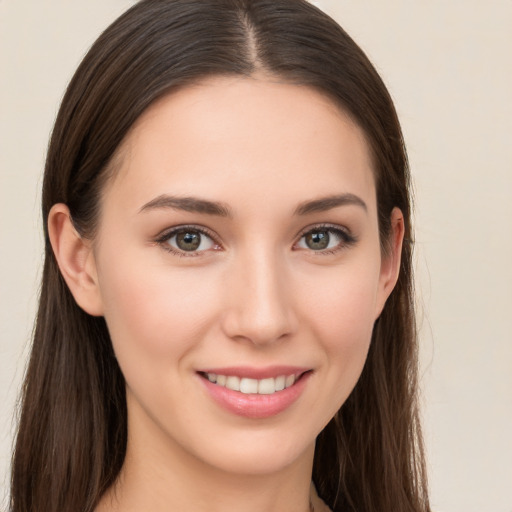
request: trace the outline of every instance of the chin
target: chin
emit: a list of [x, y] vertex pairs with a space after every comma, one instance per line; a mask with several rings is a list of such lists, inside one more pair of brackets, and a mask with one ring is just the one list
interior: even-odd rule
[[196, 438], [194, 442], [188, 445], [186, 441], [181, 446], [201, 464], [226, 473], [249, 476], [266, 475], [284, 471], [289, 467], [302, 460], [311, 459], [314, 451], [316, 437], [314, 433], [300, 435], [296, 430], [290, 437], [288, 429], [279, 428], [279, 431], [253, 427], [244, 431], [226, 433], [224, 436], [210, 435], [206, 436], [202, 439]]
[[295, 463], [314, 452], [314, 443], [302, 451], [288, 447], [265, 449], [258, 447], [254, 449], [230, 450], [226, 452], [220, 457], [216, 457], [211, 461], [215, 467], [224, 472], [244, 476], [261, 476], [278, 473], [284, 471]]

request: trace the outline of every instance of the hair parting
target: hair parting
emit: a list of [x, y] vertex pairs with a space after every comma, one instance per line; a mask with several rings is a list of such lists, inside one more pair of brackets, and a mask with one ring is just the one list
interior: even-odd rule
[[[163, 96], [211, 76], [252, 76], [257, 74], [311, 88], [329, 97], [362, 128], [373, 157], [381, 241], [384, 251], [390, 234], [391, 209], [398, 206], [403, 214], [406, 240], [412, 240], [409, 169], [400, 125], [391, 98], [383, 82], [363, 52], [336, 22], [305, 0], [141, 0], [118, 19], [96, 41], [80, 64], [65, 93], [50, 141], [44, 173], [42, 209], [44, 223], [54, 203], [67, 203], [77, 231], [84, 237], [94, 238], [100, 214], [101, 194], [108, 180], [116, 174], [118, 149], [135, 122], [148, 107]], [[124, 378], [117, 363], [104, 318], [89, 316], [76, 304], [59, 271], [45, 226], [45, 260], [33, 345], [22, 393], [19, 426], [12, 467], [10, 512], [92, 512], [104, 492], [115, 483], [125, 457], [127, 438], [127, 414]], [[317, 439], [313, 475], [318, 493], [335, 512], [430, 512], [417, 397], [417, 347], [412, 278], [412, 242], [403, 244], [399, 280], [375, 326], [365, 368], [352, 394]]]

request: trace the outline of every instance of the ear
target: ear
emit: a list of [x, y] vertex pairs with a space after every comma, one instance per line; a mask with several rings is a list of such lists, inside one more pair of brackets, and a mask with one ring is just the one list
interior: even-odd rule
[[395, 207], [392, 211], [390, 220], [391, 228], [386, 249], [382, 257], [379, 282], [379, 288], [377, 301], [376, 320], [380, 315], [384, 307], [386, 301], [395, 286], [398, 279], [400, 268], [402, 247], [405, 231], [403, 214], [399, 208]]
[[78, 305], [85, 311], [94, 316], [101, 316], [103, 312], [100, 290], [98, 284], [96, 265], [91, 242], [81, 237], [74, 227], [68, 207], [60, 202], [51, 208], [48, 219], [48, 228], [51, 245], [61, 273]]

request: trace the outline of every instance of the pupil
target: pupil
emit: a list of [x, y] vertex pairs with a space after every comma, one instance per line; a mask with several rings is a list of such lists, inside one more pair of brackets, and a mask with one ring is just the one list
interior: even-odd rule
[[321, 250], [326, 248], [329, 244], [329, 235], [327, 231], [313, 231], [306, 236], [306, 243], [309, 248], [313, 250]]
[[181, 232], [176, 235], [176, 243], [178, 247], [182, 250], [187, 251], [194, 251], [200, 246], [201, 238], [199, 233], [189, 232]]

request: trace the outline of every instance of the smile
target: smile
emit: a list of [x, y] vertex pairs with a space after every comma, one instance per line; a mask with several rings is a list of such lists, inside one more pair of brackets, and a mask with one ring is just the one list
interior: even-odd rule
[[238, 391], [245, 394], [251, 394], [270, 395], [288, 388], [292, 386], [296, 382], [297, 378], [295, 374], [287, 375], [282, 375], [272, 378], [257, 379], [227, 375], [211, 373], [203, 374], [210, 382], [233, 391]]
[[280, 366], [265, 369], [237, 368], [210, 369], [197, 372], [207, 394], [220, 406], [227, 411], [238, 416], [255, 419], [262, 419], [271, 417], [283, 412], [292, 406], [300, 397], [303, 393], [310, 377], [313, 373], [313, 369]]

